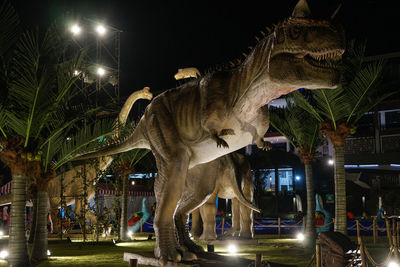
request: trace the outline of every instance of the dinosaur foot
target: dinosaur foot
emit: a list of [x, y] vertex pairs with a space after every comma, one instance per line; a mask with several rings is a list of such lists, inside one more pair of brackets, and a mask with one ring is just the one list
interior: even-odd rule
[[270, 142], [266, 141], [265, 141], [261, 138], [256, 141], [256, 143], [257, 147], [262, 150], [267, 151], [271, 150], [272, 148], [272, 144]]
[[230, 228], [223, 233], [223, 236], [239, 236], [239, 230], [237, 230], [232, 227]]

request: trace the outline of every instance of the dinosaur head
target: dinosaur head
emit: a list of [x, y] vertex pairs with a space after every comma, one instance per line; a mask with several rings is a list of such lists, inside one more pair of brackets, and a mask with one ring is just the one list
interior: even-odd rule
[[148, 86], [145, 87], [141, 90], [142, 96], [141, 96], [143, 99], [152, 100], [153, 95], [150, 91], [150, 87], [146, 87]]
[[344, 52], [345, 44], [344, 33], [341, 27], [334, 26], [329, 21], [309, 19], [310, 13], [306, 0], [300, 0], [296, 6], [291, 17], [280, 23], [275, 28], [273, 34], [273, 48], [271, 52], [269, 64], [269, 74], [271, 81], [294, 89], [299, 88], [315, 89], [322, 88], [336, 88], [339, 82], [340, 75], [337, 64]]

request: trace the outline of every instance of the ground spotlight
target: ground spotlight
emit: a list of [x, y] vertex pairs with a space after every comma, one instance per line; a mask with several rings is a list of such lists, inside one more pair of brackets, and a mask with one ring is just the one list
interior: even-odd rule
[[0, 259], [6, 259], [7, 258], [9, 254], [7, 250], [2, 250], [0, 253]]
[[0, 230], [0, 237], [4, 235], [4, 232]]
[[81, 29], [79, 25], [78, 24], [74, 24], [70, 29], [70, 31], [71, 31], [73, 35], [78, 35], [81, 31]]
[[303, 233], [299, 233], [296, 235], [296, 239], [300, 241], [303, 241], [305, 237]]
[[47, 250], [47, 256], [51, 256], [51, 254], [50, 250]]
[[127, 231], [128, 236], [132, 236], [133, 234], [133, 232], [129, 230], [128, 233]]
[[106, 28], [102, 25], [98, 25], [96, 28], [96, 32], [100, 35], [104, 35], [106, 31]]
[[394, 261], [390, 261], [392, 262], [389, 262], [388, 267], [399, 267], [399, 263]]
[[235, 244], [232, 244], [228, 245], [227, 249], [229, 254], [235, 254], [237, 252], [237, 248]]
[[334, 164], [334, 160], [333, 159], [329, 159], [328, 162], [329, 165], [333, 165]]
[[113, 244], [117, 244], [116, 243], [115, 239], [112, 239]]

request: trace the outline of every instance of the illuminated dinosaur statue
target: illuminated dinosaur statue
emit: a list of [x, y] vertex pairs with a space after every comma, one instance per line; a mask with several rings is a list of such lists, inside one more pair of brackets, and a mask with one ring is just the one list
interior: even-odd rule
[[[188, 238], [187, 229], [188, 214], [192, 212], [192, 235], [196, 238], [207, 241], [216, 239], [216, 197], [232, 199], [232, 227], [225, 233], [226, 235], [239, 236], [245, 238], [253, 238], [253, 217], [252, 210], [248, 207], [246, 202], [253, 202], [253, 184], [250, 165], [244, 156], [238, 153], [230, 153], [211, 162], [198, 165], [189, 170], [185, 184], [185, 188], [176, 213], [175, 219], [179, 234], [185, 233], [178, 238], [182, 245], [192, 248], [196, 248], [196, 245]], [[197, 213], [200, 213], [200, 219]], [[203, 227], [201, 231], [201, 223]]]
[[254, 141], [260, 147], [264, 147], [263, 137], [269, 126], [267, 105], [270, 101], [300, 88], [314, 89], [323, 88], [336, 88], [340, 79], [339, 69], [334, 64], [339, 60], [344, 51], [344, 32], [327, 21], [317, 20], [309, 18], [310, 12], [305, 0], [300, 0], [296, 6], [291, 17], [277, 24], [272, 32], [261, 39], [243, 62], [237, 68], [207, 74], [181, 85], [175, 89], [168, 90], [153, 99], [132, 134], [116, 143], [92, 152], [85, 152], [74, 157], [78, 160], [115, 154], [138, 148], [151, 149], [156, 161], [158, 172], [154, 187], [157, 204], [154, 222], [156, 241], [155, 254], [162, 266], [169, 260], [176, 261], [196, 259], [196, 254], [192, 253], [177, 240], [174, 218], [178, 204], [182, 195], [188, 170], [199, 164], [208, 162], [244, 147]]
[[191, 78], [198, 78], [200, 75], [200, 73], [198, 69], [193, 67], [189, 67], [191, 68], [178, 69], [178, 71], [174, 76], [175, 79], [177, 80]]

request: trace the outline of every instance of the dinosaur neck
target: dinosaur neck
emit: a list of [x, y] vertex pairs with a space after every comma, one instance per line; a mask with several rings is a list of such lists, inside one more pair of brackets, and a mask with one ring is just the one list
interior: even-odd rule
[[254, 113], [261, 107], [267, 104], [272, 100], [277, 98], [294, 90], [296, 88], [291, 88], [276, 84], [270, 81], [268, 73], [269, 73], [269, 66], [271, 54], [273, 47], [273, 34], [270, 34], [258, 43], [256, 47], [250, 53], [242, 64], [233, 74], [233, 78], [238, 87], [237, 90], [236, 99], [234, 99], [235, 106], [240, 106], [241, 112], [248, 113]]
[[143, 91], [147, 89], [143, 89], [135, 92], [129, 96], [121, 110], [119, 114], [119, 122], [123, 125], [125, 124], [130, 111], [134, 103], [139, 99], [147, 98], [146, 97], [146, 93], [147, 92]]

